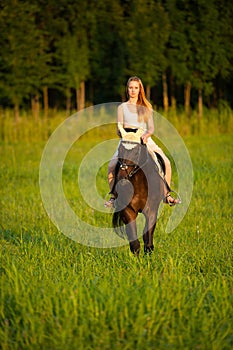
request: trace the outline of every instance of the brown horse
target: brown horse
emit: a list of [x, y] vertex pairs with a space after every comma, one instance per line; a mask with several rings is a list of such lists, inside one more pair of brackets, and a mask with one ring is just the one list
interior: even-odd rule
[[159, 205], [164, 195], [164, 181], [160, 175], [158, 167], [153, 159], [146, 146], [142, 144], [139, 136], [139, 141], [131, 141], [129, 137], [126, 141], [123, 136], [118, 149], [118, 163], [116, 169], [115, 184], [113, 190], [116, 197], [115, 204], [115, 209], [112, 221], [115, 232], [122, 237], [128, 237], [131, 252], [138, 255], [140, 250], [140, 244], [137, 233], [136, 220], [138, 213], [143, 213], [145, 220], [145, 226], [143, 231], [144, 253], [152, 252], [154, 248], [153, 241], [153, 235], [156, 224]]

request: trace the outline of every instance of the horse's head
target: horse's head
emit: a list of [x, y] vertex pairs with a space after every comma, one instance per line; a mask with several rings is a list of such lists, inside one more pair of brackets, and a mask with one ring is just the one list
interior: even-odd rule
[[144, 130], [142, 129], [138, 129], [137, 132], [126, 132], [123, 127], [119, 123], [118, 126], [122, 137], [118, 151], [118, 156], [120, 164], [121, 169], [123, 170], [131, 168], [129, 171], [136, 167], [140, 167], [144, 164], [147, 159], [147, 150], [146, 146], [142, 143], [141, 138], [142, 134], [143, 136]]

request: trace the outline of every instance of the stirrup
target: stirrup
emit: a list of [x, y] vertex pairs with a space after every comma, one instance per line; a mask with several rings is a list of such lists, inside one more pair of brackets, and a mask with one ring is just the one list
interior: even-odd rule
[[111, 197], [108, 201], [105, 201], [104, 206], [107, 208], [114, 208], [115, 197]]
[[[168, 192], [166, 196], [165, 196], [163, 200], [165, 204], [166, 203], [170, 205], [168, 206], [174, 206], [178, 204], [181, 204], [182, 202], [178, 194], [177, 193], [178, 198], [176, 199], [172, 197], [170, 192]], [[171, 197], [172, 199], [172, 201], [169, 201], [168, 198]], [[177, 192], [174, 191], [170, 191], [175, 193]]]

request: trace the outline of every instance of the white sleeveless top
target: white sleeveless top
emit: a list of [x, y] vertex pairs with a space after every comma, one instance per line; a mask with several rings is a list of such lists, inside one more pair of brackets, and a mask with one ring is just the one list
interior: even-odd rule
[[130, 111], [128, 107], [126, 102], [125, 102], [123, 103], [122, 104], [123, 111], [124, 117], [124, 125], [126, 125], [137, 128], [142, 128], [146, 130], [147, 128], [147, 124], [144, 122], [143, 121], [141, 122], [138, 121], [138, 114]]

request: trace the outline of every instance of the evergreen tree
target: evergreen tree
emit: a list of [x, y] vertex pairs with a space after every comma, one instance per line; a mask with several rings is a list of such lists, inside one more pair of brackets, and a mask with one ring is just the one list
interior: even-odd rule
[[89, 27], [88, 8], [88, 3], [79, 0], [73, 1], [68, 1], [60, 0], [60, 12], [57, 18], [61, 18], [64, 22], [61, 33], [55, 37], [54, 44], [55, 51], [54, 55], [56, 60], [56, 74], [60, 84], [66, 95], [67, 101], [67, 113], [69, 113], [70, 106], [71, 90], [74, 89], [76, 93], [76, 106], [77, 110], [83, 109], [85, 106], [85, 83], [90, 73], [89, 55], [88, 34]]
[[125, 88], [125, 68], [126, 64], [125, 60], [126, 50], [126, 46], [124, 14], [124, 8], [119, 0], [99, 0], [98, 2], [92, 1], [93, 12], [94, 16], [92, 20], [91, 33], [89, 33], [89, 41], [91, 54], [90, 58], [91, 66], [90, 84], [94, 92], [95, 96], [94, 102], [103, 102], [115, 100], [119, 101], [119, 97], [123, 99]]
[[134, 75], [141, 77], [146, 87], [146, 94], [150, 99], [150, 90], [162, 80], [164, 109], [168, 109], [168, 90], [171, 94], [171, 105], [176, 106], [176, 88], [184, 87], [184, 98], [186, 111], [190, 110], [191, 90], [198, 95], [198, 110], [201, 117], [203, 99], [208, 98], [211, 104], [210, 96], [214, 95], [216, 106], [218, 98], [224, 97], [223, 83], [230, 81], [232, 74], [233, 40], [233, 28], [232, 24], [233, 6], [225, 0], [198, 0], [194, 2], [190, 0], [97, 0], [86, 1], [81, 0], [2, 0], [0, 4], [0, 47], [0, 96], [3, 105], [14, 105], [16, 120], [19, 115], [19, 108], [31, 99], [35, 117], [38, 117], [39, 99], [43, 93], [44, 109], [47, 116], [49, 103], [48, 98], [50, 89], [61, 92], [67, 99], [67, 109], [69, 114], [71, 97], [75, 90], [77, 109], [85, 107], [85, 91], [90, 103], [96, 103], [122, 99], [125, 91], [125, 84], [129, 76]]
[[83, 109], [85, 103], [84, 99], [83, 90], [81, 90], [81, 85], [87, 78], [89, 74], [89, 53], [88, 49], [87, 40], [84, 33], [80, 32], [81, 33], [76, 32], [74, 35], [68, 34], [62, 38], [60, 40], [57, 44], [57, 61], [61, 68], [63, 72], [62, 83], [68, 90], [74, 88], [76, 92], [76, 102], [77, 110]]
[[165, 2], [168, 10], [171, 23], [171, 33], [169, 43], [168, 57], [170, 61], [172, 73], [180, 84], [184, 84], [185, 88], [185, 103], [186, 111], [189, 111], [191, 86], [198, 91], [198, 108], [199, 116], [202, 116], [203, 92], [207, 96], [211, 94], [213, 90], [213, 81], [220, 72], [225, 72], [229, 70], [230, 62], [230, 55], [232, 58], [232, 48], [230, 49], [231, 55], [227, 52], [227, 43], [232, 47], [231, 41], [224, 40], [223, 35], [227, 23], [229, 24], [229, 16], [220, 14], [219, 11], [219, 4], [214, 0], [207, 2], [204, 0], [198, 0], [195, 2], [183, 0], [178, 2], [174, 0], [170, 0]]
[[161, 4], [151, 0], [146, 2], [142, 0], [137, 0], [129, 2], [126, 25], [127, 45], [127, 75], [139, 75], [146, 86], [146, 93], [148, 98], [150, 99], [150, 88], [158, 82], [167, 65], [167, 61], [165, 55], [165, 49], [169, 34], [169, 22], [168, 17]]
[[35, 25], [35, 15], [37, 11], [37, 7], [29, 2], [20, 2], [12, 0], [4, 2], [0, 17], [0, 27], [2, 36], [0, 74], [1, 80], [1, 87], [2, 94], [8, 98], [14, 106], [16, 120], [19, 116], [19, 108], [22, 103], [23, 99], [28, 97], [32, 92], [37, 91], [38, 87], [40, 74], [37, 69], [42, 63], [44, 59], [43, 53], [41, 51], [39, 33]]

